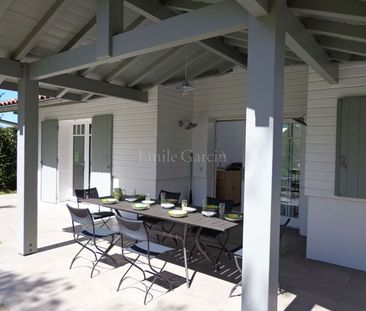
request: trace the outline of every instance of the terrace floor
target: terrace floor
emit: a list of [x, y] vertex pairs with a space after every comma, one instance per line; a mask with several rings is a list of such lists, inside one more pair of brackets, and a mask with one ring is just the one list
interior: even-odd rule
[[[39, 253], [24, 257], [17, 254], [15, 242], [16, 234], [16, 195], [0, 196], [0, 311], [13, 310], [61, 311], [66, 310], [113, 310], [135, 311], [140, 310], [199, 311], [240, 310], [241, 299], [239, 295], [229, 298], [227, 297], [234, 284], [210, 272], [205, 263], [199, 268], [189, 290], [181, 281], [184, 274], [183, 268], [177, 263], [168, 263], [166, 270], [182, 284], [167, 294], [164, 288], [157, 286], [153, 287], [151, 302], [147, 306], [143, 306], [144, 288], [139, 281], [139, 271], [131, 274], [137, 279], [127, 279], [119, 293], [116, 289], [119, 280], [126, 268], [123, 263], [117, 269], [106, 263], [99, 265], [98, 272], [93, 279], [89, 278], [91, 263], [88, 258], [77, 260], [72, 270], [67, 269], [70, 261], [79, 247], [72, 242], [70, 217], [64, 205], [57, 205], [42, 204], [39, 209]], [[319, 262], [305, 259], [305, 239], [299, 236], [297, 231], [288, 229], [283, 237], [280, 262], [280, 281], [283, 291], [278, 297], [278, 310], [333, 310], [351, 311], [366, 310], [366, 273]], [[231, 246], [240, 243], [240, 230], [231, 235]], [[116, 246], [111, 253], [119, 254], [121, 250]], [[155, 263], [158, 267], [162, 262], [156, 259]]]

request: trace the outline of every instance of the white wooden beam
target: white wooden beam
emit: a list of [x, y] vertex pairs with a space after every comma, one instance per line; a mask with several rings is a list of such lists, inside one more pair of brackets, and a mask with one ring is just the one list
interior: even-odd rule
[[35, 27], [29, 34], [19, 47], [14, 54], [14, 59], [18, 60], [22, 60], [33, 47], [51, 24], [62, 12], [62, 9], [72, 0], [57, 0], [51, 7], [45, 15]]
[[[124, 68], [123, 62], [119, 64], [109, 72], [105, 74], [104, 80], [106, 81], [110, 81], [120, 74], [121, 73], [118, 73], [119, 70]], [[126, 27], [125, 32], [130, 31], [132, 30], [141, 24], [145, 19], [146, 18], [142, 16], [138, 16], [132, 23]], [[86, 76], [94, 71], [94, 69], [98, 66], [93, 66], [81, 71], [80, 70], [80, 75], [85, 76]]]
[[93, 16], [69, 41], [61, 48], [59, 52], [63, 52], [73, 48], [74, 47], [83, 40], [90, 34], [92, 30], [95, 26], [96, 22], [96, 16]]
[[366, 23], [366, 3], [362, 1], [333, 0], [318, 0], [314, 1], [304, 0], [288, 0], [288, 6], [294, 9], [296, 12], [313, 16], [335, 18], [342, 20], [359, 23]]
[[68, 93], [69, 90], [67, 88], [63, 88], [61, 89], [60, 89], [56, 91], [56, 96], [54, 97], [58, 98], [62, 98], [66, 93]]
[[261, 18], [249, 17], [248, 81], [248, 94], [246, 110], [246, 134], [245, 155], [244, 208], [243, 241], [242, 298], [242, 310], [269, 311], [277, 311], [279, 256], [280, 206], [281, 174], [282, 144], [283, 101], [284, 97], [284, 69], [285, 29], [283, 21], [285, 17], [284, 10], [285, 0], [274, 0], [269, 15]]
[[85, 102], [89, 100], [90, 98], [94, 96], [94, 94], [92, 93], [87, 93], [83, 95], [82, 94], [81, 101]]
[[[39, 91], [39, 95], [42, 95], [54, 98], [58, 97], [57, 96], [57, 91], [49, 89], [43, 87], [39, 87], [38, 89]], [[1, 90], [2, 89], [17, 91], [18, 87], [17, 83], [5, 81], [0, 85]], [[68, 92], [62, 96], [62, 99], [73, 101], [81, 101], [81, 96], [78, 94]]]
[[269, 0], [235, 0], [239, 3], [253, 16], [258, 17], [264, 16], [268, 14], [269, 12]]
[[208, 5], [207, 3], [197, 1], [185, 0], [163, 0], [162, 3], [166, 6], [172, 9], [183, 11], [187, 11], [186, 12], [195, 10], [199, 9]]
[[0, 58], [0, 74], [5, 76], [9, 76], [15, 78], [21, 78], [22, 76], [22, 66], [19, 62], [4, 58]]
[[112, 39], [114, 35], [118, 34], [123, 32], [124, 8], [124, 0], [97, 0], [97, 17], [96, 26], [97, 30], [96, 39], [96, 55], [97, 59], [104, 59], [112, 56]]
[[163, 84], [170, 79], [181, 72], [183, 69], [184, 71], [184, 66], [188, 66], [187, 67], [203, 58], [206, 57], [209, 52], [205, 51], [203, 52], [200, 50], [198, 50], [189, 57], [185, 63], [184, 59], [183, 58], [183, 62], [179, 63], [174, 67], [163, 77], [157, 81], [156, 80], [156, 84]]
[[133, 57], [126, 59], [117, 65], [109, 72], [104, 76], [104, 81], [110, 82], [111, 81], [118, 77], [120, 75], [131, 66], [133, 65], [137, 58], [138, 57]]
[[[177, 15], [175, 12], [160, 4], [159, 1], [153, 0], [145, 1], [147, 0], [126, 0], [126, 6], [147, 18], [152, 21], [157, 22], [170, 18]], [[246, 61], [246, 57], [240, 53], [235, 49], [216, 38], [211, 38], [196, 43], [200, 45], [213, 53], [237, 65], [245, 67]], [[207, 6], [207, 4], [199, 4], [200, 8]]]
[[37, 221], [38, 207], [37, 188], [38, 182], [37, 178], [38, 164], [38, 82], [30, 79], [29, 78], [28, 64], [24, 64], [24, 69], [23, 78], [19, 80], [18, 103], [18, 128], [17, 151], [17, 197], [18, 201], [17, 206], [17, 220], [18, 224], [17, 229], [17, 249], [19, 254], [24, 255], [30, 254], [37, 251]]
[[130, 81], [126, 84], [130, 87], [134, 87], [136, 85], [145, 78], [152, 72], [166, 61], [173, 57], [180, 51], [180, 47], [176, 47], [172, 49], [171, 49], [164, 53], [156, 60], [145, 68], [140, 72], [136, 74], [134, 78]]
[[366, 26], [362, 25], [354, 25], [338, 22], [323, 20], [312, 18], [306, 18], [303, 22], [308, 30], [313, 34], [328, 36], [343, 39], [354, 41], [362, 42], [366, 43]]
[[346, 40], [335, 38], [328, 37], [324, 36], [318, 36], [317, 39], [320, 45], [328, 49], [347, 53], [354, 54], [362, 56], [366, 56], [366, 43]]
[[55, 55], [42, 59], [31, 64], [31, 75], [33, 79], [41, 79], [98, 65], [105, 63], [118, 61], [123, 59], [194, 42], [222, 35], [244, 29], [247, 25], [248, 15], [244, 9], [233, 0], [227, 0], [198, 10], [173, 17], [166, 20], [117, 35], [113, 36], [113, 49], [111, 58], [95, 60], [95, 53], [96, 45], [92, 44]]
[[110, 84], [106, 82], [100, 81], [79, 76], [69, 74], [65, 74], [41, 80], [41, 82], [71, 89], [84, 91], [88, 93], [98, 94], [104, 96], [108, 96], [122, 98], [136, 101], [147, 102], [148, 100], [148, 94], [145, 92], [127, 87]]
[[285, 10], [286, 34], [286, 45], [307, 64], [311, 67], [324, 79], [330, 83], [333, 84], [338, 82], [338, 66], [332, 62], [324, 50], [319, 45], [313, 36], [307, 31], [305, 27], [292, 11], [287, 6]]
[[[213, 62], [211, 62], [202, 66], [195, 66], [195, 68], [189, 70], [187, 74], [187, 80], [190, 81], [194, 80], [197, 77], [201, 75], [222, 63], [223, 61], [224, 60], [220, 59]], [[176, 84], [177, 83], [185, 81], [186, 77], [182, 76], [177, 78], [171, 79], [165, 82], [164, 85]]]
[[16, 0], [1, 0], [0, 3], [0, 20], [2, 19], [8, 9], [13, 3]]

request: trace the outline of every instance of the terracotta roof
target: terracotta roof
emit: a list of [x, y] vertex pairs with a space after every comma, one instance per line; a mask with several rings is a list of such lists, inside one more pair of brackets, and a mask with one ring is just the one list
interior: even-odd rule
[[[9, 106], [18, 104], [18, 99], [8, 99], [10, 100], [0, 101], [0, 106]], [[38, 99], [39, 101], [48, 99], [51, 97], [40, 95], [39, 94]]]

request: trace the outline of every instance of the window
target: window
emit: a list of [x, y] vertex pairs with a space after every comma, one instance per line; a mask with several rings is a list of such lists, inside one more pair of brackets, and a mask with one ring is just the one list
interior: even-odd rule
[[336, 172], [336, 195], [348, 197], [362, 198], [366, 198], [366, 97], [352, 97], [350, 98], [344, 98], [339, 100], [338, 105], [337, 132]]

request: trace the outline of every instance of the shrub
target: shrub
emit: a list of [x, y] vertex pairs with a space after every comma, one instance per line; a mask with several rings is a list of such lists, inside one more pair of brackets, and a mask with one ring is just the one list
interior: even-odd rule
[[16, 189], [16, 180], [17, 146], [17, 129], [14, 127], [9, 127], [5, 128], [0, 128], [0, 191], [10, 191]]

